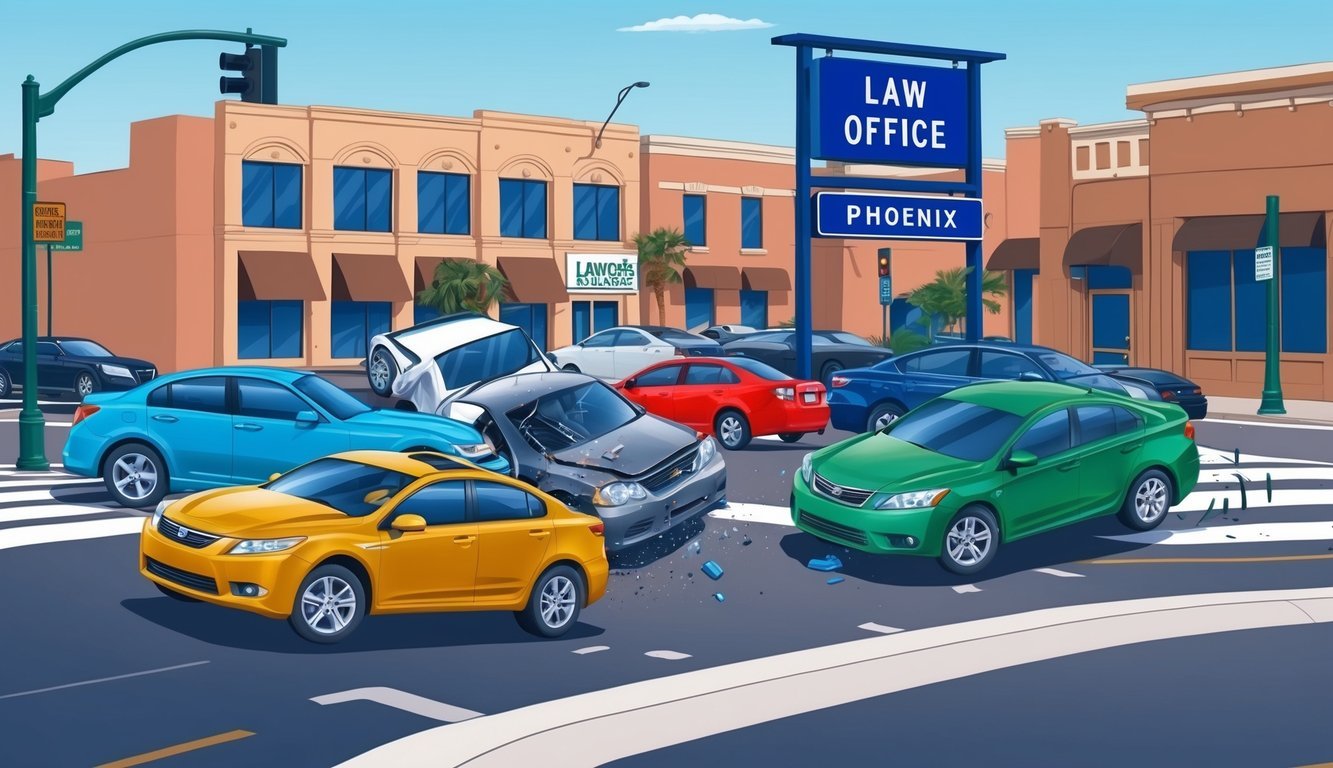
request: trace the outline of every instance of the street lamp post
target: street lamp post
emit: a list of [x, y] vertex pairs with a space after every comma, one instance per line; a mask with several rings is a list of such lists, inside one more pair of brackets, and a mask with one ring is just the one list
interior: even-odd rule
[[635, 88], [646, 88], [650, 86], [650, 83], [645, 81], [638, 81], [623, 88], [619, 92], [615, 105], [599, 130], [595, 142], [595, 148], [600, 148], [602, 135], [610, 121], [631, 90]]
[[22, 348], [24, 359], [23, 404], [19, 419], [19, 453], [15, 466], [22, 470], [48, 470], [44, 441], [44, 418], [37, 404], [38, 382], [35, 349], [38, 326], [36, 275], [36, 251], [33, 227], [33, 216], [37, 193], [37, 121], [53, 114], [60, 99], [81, 81], [111, 61], [131, 51], [153, 44], [183, 40], [217, 40], [269, 47], [286, 47], [285, 38], [214, 30], [185, 30], [148, 36], [127, 43], [109, 52], [77, 72], [47, 94], [40, 94], [38, 82], [30, 74], [21, 85], [22, 96], [21, 251]]

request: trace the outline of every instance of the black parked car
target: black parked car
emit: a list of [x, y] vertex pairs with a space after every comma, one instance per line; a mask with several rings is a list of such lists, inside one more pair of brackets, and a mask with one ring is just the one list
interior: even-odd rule
[[[87, 339], [68, 337], [38, 337], [36, 347], [39, 393], [51, 392], [70, 394], [79, 399], [98, 391], [128, 390], [155, 377], [156, 369], [152, 362], [117, 356], [96, 342]], [[13, 390], [24, 386], [24, 360], [21, 340], [12, 340], [0, 345], [0, 398], [9, 397]]]
[[747, 336], [761, 330], [749, 326], [737, 325], [716, 325], [699, 332], [703, 336], [715, 340], [721, 344], [727, 343]]
[[1099, 365], [1098, 368], [1119, 377], [1129, 377], [1147, 382], [1157, 390], [1164, 401], [1179, 404], [1191, 419], [1206, 419], [1208, 407], [1207, 399], [1198, 385], [1182, 376], [1164, 370], [1123, 365]]
[[[842, 369], [868, 367], [891, 357], [892, 352], [854, 334], [843, 331], [817, 331], [812, 332], [812, 372], [828, 388], [833, 374]], [[791, 376], [795, 376], [795, 333], [791, 330], [757, 332], [722, 346], [728, 356], [741, 356], [759, 360]]]

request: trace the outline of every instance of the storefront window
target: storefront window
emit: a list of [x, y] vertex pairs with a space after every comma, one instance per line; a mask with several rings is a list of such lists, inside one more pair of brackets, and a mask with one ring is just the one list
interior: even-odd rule
[[242, 165], [242, 222], [244, 226], [300, 229], [302, 225], [302, 165], [266, 163], [245, 161]]
[[763, 329], [767, 327], [768, 305], [768, 291], [744, 290], [740, 290], [741, 324], [757, 329]]
[[391, 302], [332, 301], [331, 306], [331, 356], [335, 358], [364, 358], [367, 354], [369, 339], [376, 335], [388, 332], [390, 327]]
[[1283, 248], [1280, 253], [1281, 291], [1281, 329], [1283, 350], [1287, 352], [1308, 353], [1325, 353], [1327, 349], [1328, 308], [1327, 303], [1327, 257], [1325, 248]]
[[578, 343], [595, 333], [618, 326], [619, 303], [615, 301], [573, 301], [571, 307], [573, 342]]
[[685, 288], [686, 318], [686, 330], [692, 330], [709, 326], [714, 324], [714, 289], [702, 288]]
[[1226, 251], [1192, 251], [1187, 254], [1186, 272], [1187, 294], [1187, 347], [1192, 350], [1232, 351], [1232, 276], [1231, 253]]
[[387, 232], [391, 230], [391, 213], [392, 175], [390, 170], [334, 167], [334, 228], [338, 230]]
[[573, 188], [574, 198], [574, 220], [573, 231], [575, 240], [620, 241], [619, 224], [620, 216], [619, 203], [620, 191], [618, 187], [586, 184], [574, 184]]
[[499, 318], [501, 322], [521, 327], [544, 353], [548, 348], [547, 324], [548, 304], [542, 303], [501, 303], [499, 311]]
[[501, 233], [502, 237], [534, 238], [543, 239], [547, 237], [547, 182], [516, 179], [499, 179], [500, 195]]
[[706, 237], [706, 199], [704, 195], [687, 195], [683, 195], [683, 209], [684, 235], [687, 242], [692, 246], [705, 246], [707, 242]]
[[418, 172], [418, 231], [424, 233], [470, 235], [470, 176], [463, 174], [428, 172]]
[[237, 301], [237, 355], [239, 359], [294, 358], [302, 356], [302, 345], [304, 310], [304, 302], [297, 300]]
[[762, 198], [752, 197], [743, 197], [742, 202], [741, 233], [741, 248], [746, 249], [763, 249], [762, 217]]
[[[1196, 251], [1188, 253], [1186, 268], [1188, 331], [1188, 348], [1194, 350], [1263, 352], [1266, 348], [1267, 318], [1267, 284], [1255, 279], [1255, 261], [1253, 249], [1233, 251]], [[1324, 353], [1327, 349], [1327, 265], [1325, 248], [1281, 248], [1280, 259], [1281, 344], [1283, 352]]]

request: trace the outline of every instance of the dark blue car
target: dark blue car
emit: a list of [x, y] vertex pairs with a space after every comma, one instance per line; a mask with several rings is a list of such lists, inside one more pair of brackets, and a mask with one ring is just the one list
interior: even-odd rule
[[828, 396], [831, 426], [851, 432], [875, 431], [882, 428], [912, 408], [963, 385], [984, 380], [1015, 380], [1070, 381], [1127, 395], [1126, 389], [1102, 372], [1066, 354], [1050, 348], [1004, 342], [948, 344], [894, 357], [867, 368], [844, 370], [833, 376]]

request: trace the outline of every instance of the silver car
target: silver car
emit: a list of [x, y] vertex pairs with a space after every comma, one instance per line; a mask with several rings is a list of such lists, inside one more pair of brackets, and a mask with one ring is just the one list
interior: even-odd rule
[[572, 509], [601, 517], [605, 525], [606, 550], [613, 551], [646, 541], [726, 503], [726, 470], [714, 440], [683, 426], [651, 415], [596, 378], [573, 372], [525, 373], [475, 385], [448, 397], [439, 410], [443, 415], [475, 426], [496, 453], [509, 459], [514, 475], [556, 497]]

